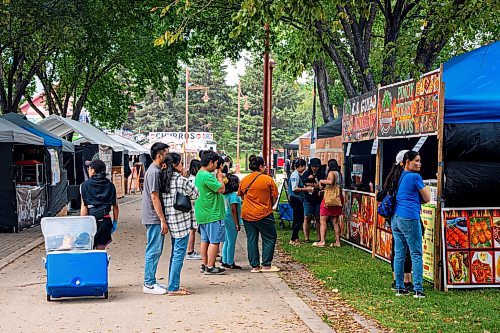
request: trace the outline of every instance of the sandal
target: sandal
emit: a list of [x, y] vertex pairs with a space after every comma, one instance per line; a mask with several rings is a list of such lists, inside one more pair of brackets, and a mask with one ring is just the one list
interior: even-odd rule
[[338, 244], [332, 243], [331, 242], [330, 247], [335, 247], [339, 248], [342, 246], [340, 244], [336, 245]]
[[275, 266], [270, 266], [270, 267], [266, 269], [267, 268], [262, 267], [261, 271], [262, 273], [279, 272], [281, 269]]
[[315, 242], [311, 245], [314, 247], [325, 247], [324, 243], [323, 245], [322, 245], [318, 243], [320, 242]]
[[180, 296], [191, 295], [191, 291], [190, 293], [187, 289], [182, 289], [182, 288], [176, 291], [170, 291], [166, 294], [169, 296]]
[[256, 267], [254, 267], [251, 269], [251, 273], [260, 273], [262, 269], [262, 267], [260, 266]]
[[300, 241], [298, 240], [294, 241], [290, 240], [289, 243], [289, 245], [300, 245]]

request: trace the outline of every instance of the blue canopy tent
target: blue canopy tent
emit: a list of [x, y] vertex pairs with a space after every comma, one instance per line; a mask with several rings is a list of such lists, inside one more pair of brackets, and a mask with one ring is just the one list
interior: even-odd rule
[[445, 85], [444, 122], [444, 149], [445, 198], [447, 207], [499, 207], [500, 186], [500, 41], [460, 55], [451, 59], [443, 65], [443, 81]]
[[[27, 120], [25, 116], [13, 113], [9, 113], [1, 116], [6, 120], [43, 139], [45, 150], [45, 163], [44, 163], [48, 205], [47, 216], [54, 216], [67, 204], [68, 170], [74, 175], [74, 155], [75, 149], [72, 143], [58, 137], [42, 127]], [[50, 159], [57, 163], [54, 166]]]

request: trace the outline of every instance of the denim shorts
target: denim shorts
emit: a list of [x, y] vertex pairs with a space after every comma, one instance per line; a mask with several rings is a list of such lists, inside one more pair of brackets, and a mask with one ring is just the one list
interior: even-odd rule
[[225, 225], [223, 220], [217, 221], [205, 224], [199, 224], [198, 229], [201, 236], [201, 242], [205, 243], [216, 244], [224, 242], [225, 238]]
[[320, 208], [321, 202], [315, 203], [311, 203], [307, 201], [305, 201], [303, 202], [304, 210], [304, 216], [320, 216]]

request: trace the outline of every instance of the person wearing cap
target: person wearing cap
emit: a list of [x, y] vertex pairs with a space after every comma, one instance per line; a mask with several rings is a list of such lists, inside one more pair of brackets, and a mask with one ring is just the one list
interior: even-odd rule
[[[377, 193], [377, 201], [380, 202], [384, 199], [385, 195], [389, 193], [393, 194], [398, 185], [397, 181], [400, 177], [401, 173], [405, 170], [402, 162], [405, 154], [409, 150], [401, 150], [397, 155], [394, 163], [391, 170], [384, 183], [382, 190]], [[413, 290], [413, 285], [411, 280], [412, 263], [409, 248], [406, 252], [404, 267], [404, 284], [405, 288], [411, 291]], [[392, 243], [391, 248], [391, 253], [390, 258], [393, 277], [393, 282], [391, 286], [391, 290], [396, 291], [396, 284], [394, 270], [394, 264], [395, 248], [394, 239], [392, 236], [391, 239]], [[387, 219], [386, 222], [390, 228], [390, 219]]]
[[[430, 192], [423, 182], [422, 178], [419, 173], [421, 166], [421, 161], [419, 153], [415, 151], [406, 151], [400, 164], [404, 168], [398, 177], [393, 180], [389, 187], [390, 193], [395, 194], [396, 202], [395, 210], [391, 220], [391, 228], [393, 233], [395, 254], [394, 263], [394, 270], [396, 282], [396, 296], [402, 296], [407, 295], [411, 292], [404, 286], [404, 269], [406, 252], [409, 250], [412, 261], [412, 269], [414, 298], [426, 298], [423, 289], [423, 260], [422, 237], [422, 228], [420, 216], [421, 204], [430, 201]], [[398, 156], [395, 163], [399, 162], [400, 156]]]
[[[82, 201], [81, 208], [81, 216], [85, 216], [89, 215], [94, 216], [96, 220], [97, 230], [94, 240], [94, 248], [103, 250], [112, 240], [111, 235], [117, 226], [119, 211], [116, 195], [116, 189], [114, 185], [106, 176], [106, 168], [105, 163], [101, 160], [92, 160], [88, 166], [88, 170], [90, 178], [82, 184], [80, 188]], [[110, 215], [111, 209], [113, 212], [113, 220]]]
[[320, 193], [319, 184], [320, 180], [326, 179], [326, 174], [320, 169], [321, 165], [321, 160], [318, 158], [313, 158], [309, 160], [308, 168], [301, 177], [304, 184], [315, 189], [312, 193], [306, 192], [303, 204], [304, 208], [304, 222], [303, 227], [305, 242], [309, 242], [311, 225], [312, 218], [315, 222], [315, 225], [319, 225], [320, 219], [320, 207], [323, 195]]

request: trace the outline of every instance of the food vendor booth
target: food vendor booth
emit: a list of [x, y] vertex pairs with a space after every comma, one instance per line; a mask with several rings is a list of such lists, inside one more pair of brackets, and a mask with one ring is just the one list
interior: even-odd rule
[[75, 169], [74, 160], [74, 145], [66, 140], [60, 138], [38, 125], [28, 121], [26, 117], [20, 114], [12, 113], [8, 113], [1, 117], [31, 133], [40, 137], [44, 140], [45, 152], [45, 158], [43, 163], [44, 171], [46, 195], [47, 195], [47, 211], [46, 215], [52, 217], [59, 213], [66, 205], [68, 201], [67, 196], [68, 180], [74, 180]]
[[46, 207], [47, 203], [46, 196], [44, 170], [45, 155], [44, 148], [44, 141], [41, 137], [31, 133], [1, 117], [0, 120], [0, 151], [2, 158], [0, 164], [0, 170], [2, 177], [0, 177], [0, 204], [2, 211], [0, 218], [0, 229], [17, 232], [23, 229], [39, 224], [42, 218], [46, 213]]
[[350, 244], [372, 253], [374, 241], [374, 231], [376, 218], [375, 193], [376, 157], [378, 141], [376, 137], [377, 103], [377, 89], [363, 95], [345, 101], [342, 119], [342, 139], [345, 158], [343, 167], [344, 181], [344, 233], [341, 239]]
[[[440, 106], [441, 90], [440, 69], [425, 74], [418, 80], [409, 80], [378, 88], [378, 107], [377, 134], [379, 145], [377, 155], [377, 176], [375, 183], [377, 190], [382, 189], [384, 182], [395, 163], [396, 156], [400, 150], [411, 150], [418, 151], [421, 157], [422, 167], [420, 173], [426, 185], [431, 187], [431, 202], [422, 205], [421, 216], [425, 231], [423, 238], [423, 256], [424, 268], [423, 273], [424, 279], [434, 282], [435, 250], [435, 225], [437, 221], [438, 137], [438, 118]], [[377, 215], [375, 234], [374, 255], [389, 262], [393, 243], [390, 221]]]
[[[95, 127], [87, 123], [78, 122], [68, 118], [64, 118], [56, 115], [50, 115], [38, 124], [59, 137], [64, 137], [69, 134], [74, 133], [80, 137], [73, 141], [75, 148], [76, 184], [72, 186], [68, 189], [69, 195], [69, 199], [74, 200], [73, 204], [79, 207], [79, 185], [88, 178], [87, 169], [84, 162], [96, 159], [102, 160], [106, 165], [107, 175], [113, 182], [117, 190], [117, 197], [122, 197], [125, 191], [120, 191], [123, 187], [124, 176], [123, 171], [125, 149], [122, 144], [117, 142]], [[113, 166], [121, 167], [118, 173], [113, 171]]]
[[[125, 193], [128, 193], [131, 186], [132, 180], [139, 179], [139, 175], [144, 172], [144, 167], [140, 160], [150, 154], [149, 150], [137, 143], [133, 141], [121, 136], [117, 134], [110, 134], [109, 136], [114, 140], [120, 143], [126, 148], [127, 152], [124, 156], [124, 174], [125, 178], [124, 183], [124, 189]], [[136, 189], [140, 191], [140, 186]]]
[[440, 259], [443, 263], [443, 289], [454, 288], [500, 287], [500, 55], [500, 41], [453, 58], [444, 64], [443, 80], [445, 88], [443, 140], [443, 172], [444, 176], [442, 220], [439, 237], [442, 237]]

